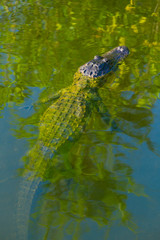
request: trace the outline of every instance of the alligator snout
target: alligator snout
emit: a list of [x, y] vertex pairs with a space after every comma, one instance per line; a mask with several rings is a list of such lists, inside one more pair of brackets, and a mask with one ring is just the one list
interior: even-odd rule
[[125, 46], [119, 46], [106, 53], [101, 56], [95, 56], [94, 59], [93, 59], [80, 67], [79, 70], [82, 74], [82, 75], [87, 76], [91, 78], [103, 77], [105, 75], [109, 73], [115, 69], [116, 65], [129, 55], [129, 49]]

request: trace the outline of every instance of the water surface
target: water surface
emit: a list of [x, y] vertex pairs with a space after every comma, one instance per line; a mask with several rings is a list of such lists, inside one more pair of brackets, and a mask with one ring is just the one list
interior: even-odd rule
[[0, 111], [0, 135], [0, 239], [7, 240], [17, 239], [17, 231], [23, 232], [23, 228], [19, 230], [15, 229], [20, 217], [16, 215], [17, 201], [23, 180], [21, 169], [25, 168], [23, 159], [34, 145], [38, 136], [38, 122], [46, 107], [42, 105], [29, 109], [37, 100], [41, 100], [56, 92], [72, 83], [74, 74], [79, 66], [92, 59], [94, 55], [101, 54], [119, 45], [126, 45], [130, 50], [130, 55], [115, 74], [114, 82], [106, 84], [99, 92], [107, 108], [108, 124], [100, 117], [98, 111], [94, 110], [84, 132], [79, 139], [74, 143], [69, 152], [62, 152], [58, 159], [65, 165], [46, 176], [46, 181], [36, 191], [31, 208], [28, 233], [24, 239], [57, 239], [68, 240], [72, 239], [83, 240], [90, 239], [94, 240], [101, 239], [113, 240], [118, 239], [159, 240], [160, 208], [159, 204], [160, 190], [160, 146], [159, 142], [160, 130], [159, 122], [160, 116], [160, 103], [159, 99], [160, 85], [160, 49], [159, 18], [160, 0], [147, 0], [95, 1], [53, 1], [49, 0], [25, 1], [10, 1], [3, 0], [0, 5]]

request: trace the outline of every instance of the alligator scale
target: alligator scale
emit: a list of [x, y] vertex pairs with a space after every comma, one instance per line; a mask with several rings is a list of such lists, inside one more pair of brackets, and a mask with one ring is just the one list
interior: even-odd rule
[[123, 46], [119, 46], [101, 56], [95, 56], [93, 60], [89, 61], [78, 69], [74, 76], [73, 84], [67, 88], [63, 89], [49, 100], [55, 100], [44, 113], [40, 120], [39, 129], [39, 136], [36, 144], [29, 152], [27, 156], [28, 160], [27, 173], [21, 185], [17, 207], [17, 217], [18, 239], [27, 239], [28, 225], [30, 210], [36, 189], [45, 174], [47, 165], [49, 167], [51, 162], [54, 163], [58, 151], [65, 146], [65, 144], [74, 140], [83, 132], [84, 128], [94, 106], [98, 107], [101, 103], [98, 93], [98, 89], [107, 81], [107, 76], [111, 73], [116, 70], [117, 66], [129, 53], [128, 47]]

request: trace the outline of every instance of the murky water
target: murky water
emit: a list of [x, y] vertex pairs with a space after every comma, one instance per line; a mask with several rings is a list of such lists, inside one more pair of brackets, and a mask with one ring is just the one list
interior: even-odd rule
[[[151, 1], [147, 0], [95, 1], [53, 1], [49, 0], [25, 1], [2, 0], [0, 4], [0, 98], [0, 214], [0, 239], [4, 240], [43, 239], [67, 240], [106, 239], [110, 240], [135, 239], [142, 240], [159, 239], [160, 206], [159, 202], [160, 194], [160, 103], [159, 99], [160, 87], [160, 60], [159, 53], [160, 49], [159, 16], [160, 0]], [[95, 108], [92, 112], [90, 119], [82, 135], [59, 153], [56, 157], [53, 156], [47, 169], [41, 159], [37, 159], [37, 168], [43, 181], [33, 187], [32, 180], [25, 184], [25, 176], [30, 170], [27, 154], [35, 145], [38, 134], [38, 122], [49, 104], [36, 104], [37, 101], [42, 101], [52, 94], [72, 84], [74, 74], [79, 66], [90, 60], [96, 55], [103, 53], [119, 45], [126, 45], [130, 50], [130, 55], [114, 74], [114, 81], [108, 83], [100, 89], [99, 93], [106, 107], [104, 119]], [[52, 164], [56, 160], [57, 165]]]

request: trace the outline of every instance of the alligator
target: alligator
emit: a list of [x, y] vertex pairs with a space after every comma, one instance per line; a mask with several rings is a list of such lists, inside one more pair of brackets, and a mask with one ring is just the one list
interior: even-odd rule
[[91, 114], [93, 107], [97, 107], [99, 112], [103, 117], [103, 112], [101, 112], [101, 106], [105, 109], [98, 93], [99, 88], [103, 86], [107, 82], [108, 76], [116, 70], [121, 61], [127, 57], [129, 53], [127, 46], [119, 46], [101, 56], [95, 56], [92, 60], [81, 66], [75, 74], [72, 85], [66, 88], [61, 90], [56, 94], [50, 97], [46, 102], [51, 101], [53, 102], [45, 111], [40, 120], [39, 127], [39, 135], [36, 143], [32, 149], [27, 153], [27, 163], [25, 166], [25, 175], [20, 187], [20, 189], [17, 207], [17, 230], [18, 234], [17, 239], [27, 239], [28, 225], [31, 207], [35, 192], [38, 187], [40, 182], [45, 180], [45, 177], [50, 166], [58, 166], [59, 163], [56, 157], [62, 148], [65, 148], [66, 145], [75, 141], [84, 130], [87, 122]]

